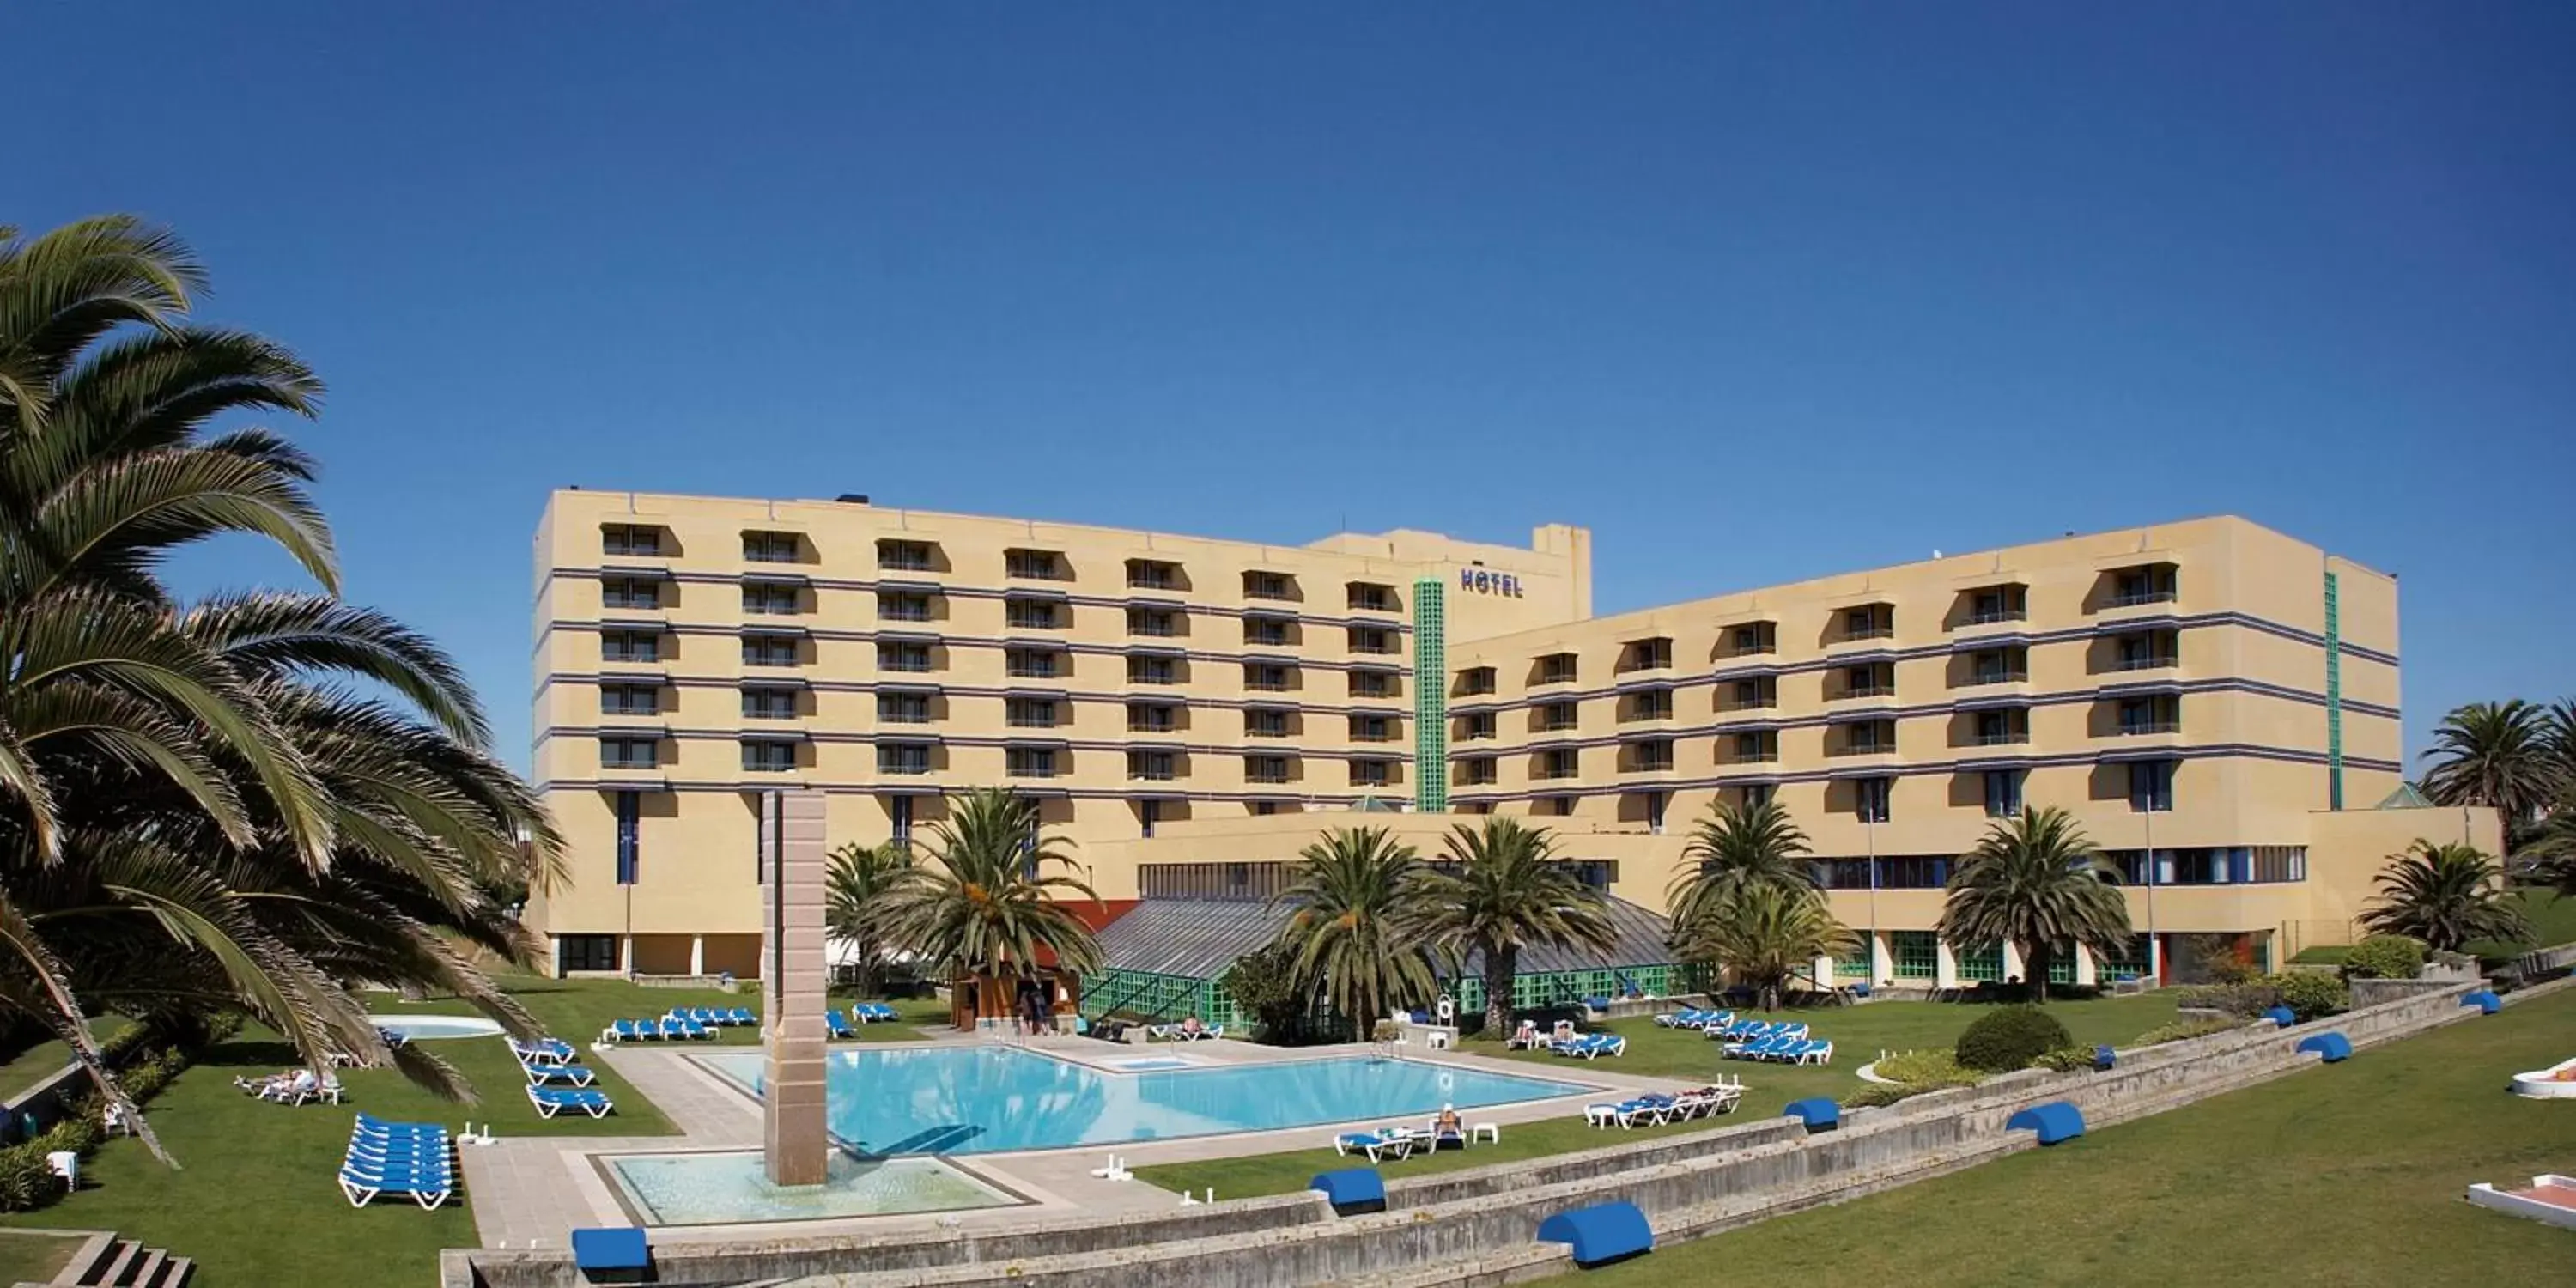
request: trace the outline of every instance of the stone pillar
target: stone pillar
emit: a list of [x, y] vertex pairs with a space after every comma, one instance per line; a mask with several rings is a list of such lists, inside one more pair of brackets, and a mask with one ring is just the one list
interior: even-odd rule
[[704, 976], [704, 934], [693, 934], [691, 938], [689, 967], [687, 972], [694, 977]]
[[2002, 969], [2006, 979], [2018, 978], [2026, 984], [2032, 983], [2028, 971], [2028, 965], [2015, 945], [2008, 941], [2000, 946]]
[[1936, 973], [1935, 982], [1937, 987], [1947, 989], [1959, 987], [1960, 983], [1956, 958], [1947, 940], [1936, 940]]
[[1894, 963], [1890, 937], [1882, 933], [1871, 933], [1869, 937], [1872, 976], [1869, 982], [1874, 986], [1882, 981], [1891, 980], [1894, 976]]
[[2079, 945], [2076, 950], [2075, 965], [2075, 981], [2078, 986], [2097, 986], [2106, 982], [2097, 966], [2097, 958], [2091, 949]]
[[829, 1144], [826, 1125], [825, 1062], [826, 951], [825, 946], [825, 793], [811, 789], [766, 792], [762, 798], [761, 865], [765, 932], [761, 970], [767, 1029], [764, 1106], [764, 1159], [767, 1179], [778, 1186], [819, 1185], [827, 1179]]

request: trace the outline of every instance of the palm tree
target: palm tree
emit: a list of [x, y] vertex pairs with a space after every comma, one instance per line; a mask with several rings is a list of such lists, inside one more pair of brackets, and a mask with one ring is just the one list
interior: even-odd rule
[[1421, 922], [1415, 899], [1423, 867], [1413, 847], [1392, 841], [1385, 828], [1355, 827], [1328, 831], [1304, 848], [1290, 884], [1275, 900], [1294, 909], [1279, 931], [1279, 943], [1293, 949], [1299, 979], [1317, 989], [1367, 1037], [1379, 1019], [1397, 1007], [1428, 998], [1438, 990], [1434, 950]]
[[1858, 938], [1835, 918], [1818, 890], [1762, 881], [1736, 891], [1679, 929], [1677, 948], [1690, 959], [1724, 965], [1738, 983], [1756, 988], [1763, 1009], [1775, 1010], [1788, 979], [1811, 968], [1818, 957], [1839, 957], [1853, 950]]
[[891, 932], [891, 894], [916, 873], [910, 847], [891, 840], [872, 847], [851, 842], [833, 851], [826, 875], [826, 927], [830, 935], [848, 945], [854, 958], [855, 981], [859, 997], [876, 997], [881, 972], [897, 950]]
[[[196, 324], [188, 315], [205, 275], [169, 233], [112, 216], [29, 237], [0, 227], [0, 660], [0, 1011], [39, 1022], [63, 1037], [111, 1105], [132, 1108], [100, 1062], [87, 1017], [105, 1007], [181, 1032], [215, 1009], [240, 1008], [275, 1028], [316, 1065], [333, 1051], [387, 1060], [448, 1095], [468, 1091], [448, 1066], [414, 1046], [388, 1052], [347, 981], [455, 992], [527, 1036], [537, 1027], [463, 956], [477, 947], [528, 964], [538, 944], [488, 892], [553, 880], [560, 844], [531, 790], [490, 757], [484, 717], [450, 659], [385, 616], [339, 602], [331, 534], [308, 494], [315, 463], [263, 428], [212, 432], [210, 423], [243, 411], [312, 415], [321, 385], [293, 355], [260, 337]], [[180, 604], [158, 582], [157, 567], [176, 548], [223, 534], [248, 534], [285, 550], [325, 593], [255, 592]]]
[[1422, 931], [1437, 945], [1462, 960], [1470, 952], [1481, 959], [1486, 995], [1485, 1031], [1491, 1036], [1507, 1031], [1512, 1017], [1512, 996], [1520, 949], [1530, 944], [1608, 953], [1618, 940], [1602, 894], [1575, 878], [1569, 865], [1552, 858], [1553, 836], [1544, 828], [1530, 828], [1507, 816], [1493, 815], [1480, 828], [1458, 823], [1444, 841], [1450, 870], [1424, 873], [1413, 892]]
[[2106, 955], [2124, 950], [2132, 940], [2128, 903], [2116, 886], [2116, 873], [2065, 810], [2053, 808], [2024, 810], [2018, 817], [1995, 822], [1973, 850], [1962, 858], [1948, 886], [1944, 909], [1936, 925], [1943, 939], [1954, 944], [2012, 943], [2020, 950], [2033, 997], [2044, 1005], [2049, 961], [2054, 944], [2073, 941]]
[[2463, 943], [2477, 939], [2520, 940], [2530, 933], [2521, 912], [2503, 898], [2501, 869], [2490, 856], [2465, 843], [2438, 844], [2419, 839], [2404, 853], [2394, 856], [2374, 881], [2382, 893], [2360, 918], [2373, 933], [2405, 935], [2420, 940], [2435, 950], [2457, 951]]
[[2541, 742], [2552, 762], [2561, 792], [2576, 788], [2576, 697], [2563, 697], [2545, 707], [2541, 720]]
[[2551, 712], [2522, 700], [2513, 699], [2498, 703], [2472, 703], [2453, 710], [2434, 731], [2435, 746], [2424, 754], [2434, 765], [2422, 778], [2422, 786], [2432, 802], [2445, 806], [2484, 806], [2496, 809], [2502, 818], [2508, 850], [2545, 805], [2553, 801], [2566, 783], [2561, 750], [2552, 747]]
[[1695, 824], [1681, 854], [1685, 862], [1667, 889], [1667, 905], [1675, 926], [1686, 926], [1728, 900], [1736, 892], [1754, 885], [1768, 884], [1794, 889], [1812, 889], [1815, 881], [1804, 857], [1809, 851], [1808, 838], [1776, 801], [1768, 800], [1745, 809], [1722, 800], [1713, 803], [1708, 816]]
[[1075, 862], [1058, 847], [1064, 843], [1042, 829], [1035, 802], [989, 786], [952, 797], [948, 818], [930, 825], [923, 864], [884, 897], [890, 937], [946, 971], [972, 980], [981, 1010], [991, 985], [1009, 985], [1040, 972], [1048, 955], [1064, 972], [1079, 975], [1097, 972], [1102, 961], [1095, 932], [1072, 910], [1073, 895], [1098, 905], [1098, 895], [1074, 872]]

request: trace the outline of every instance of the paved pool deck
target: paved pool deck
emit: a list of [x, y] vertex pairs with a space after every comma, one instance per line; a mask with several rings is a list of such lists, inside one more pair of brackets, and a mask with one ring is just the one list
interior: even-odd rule
[[[655, 1104], [681, 1133], [674, 1136], [518, 1137], [458, 1147], [466, 1189], [482, 1246], [489, 1248], [564, 1248], [573, 1228], [638, 1224], [596, 1161], [602, 1155], [758, 1149], [763, 1135], [760, 1105], [742, 1090], [687, 1058], [712, 1048], [681, 1046], [596, 1046], [585, 1059], [605, 1062]], [[1378, 1126], [1383, 1118], [1256, 1132], [946, 1158], [949, 1165], [1027, 1200], [1019, 1205], [961, 1212], [716, 1226], [654, 1227], [656, 1242], [878, 1233], [909, 1229], [967, 1227], [1056, 1215], [1135, 1213], [1173, 1207], [1178, 1197], [1139, 1181], [1111, 1182], [1091, 1174], [1114, 1152], [1132, 1167], [1313, 1148], [1320, 1166], [1335, 1132]], [[1209, 1065], [1248, 1065], [1385, 1054], [1388, 1048], [1372, 1044], [1279, 1048], [1222, 1039], [1141, 1046], [1062, 1036], [1005, 1038], [961, 1035], [915, 1042], [847, 1044], [834, 1050], [988, 1045], [999, 1040], [1116, 1073], [1123, 1062], [1169, 1056]], [[1510, 1125], [1579, 1115], [1583, 1104], [1614, 1094], [1681, 1090], [1687, 1083], [1622, 1074], [1617, 1057], [1540, 1065], [1455, 1052], [1408, 1048], [1404, 1057], [1425, 1063], [1584, 1084], [1579, 1094], [1461, 1112], [1471, 1124]]]

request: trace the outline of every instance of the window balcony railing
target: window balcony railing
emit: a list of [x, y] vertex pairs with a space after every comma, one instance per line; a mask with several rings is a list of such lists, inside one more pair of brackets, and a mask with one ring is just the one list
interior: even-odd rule
[[1663, 759], [1642, 759], [1634, 761], [1625, 767], [1624, 772], [1636, 773], [1651, 772], [1668, 772], [1674, 768], [1674, 761], [1666, 757]]
[[2181, 731], [2179, 720], [2148, 720], [2144, 721], [2124, 721], [2118, 732], [2122, 736], [2163, 735], [2177, 734]]
[[898, 656], [880, 658], [878, 668], [882, 671], [908, 673], [927, 673], [933, 669], [930, 659], [926, 657]]
[[1539, 732], [1554, 733], [1575, 731], [1578, 727], [1578, 721], [1572, 720], [1550, 720], [1542, 722], [1539, 726]]
[[1129, 732], [1145, 734], [1169, 734], [1177, 731], [1178, 727], [1174, 722], [1167, 721], [1155, 722], [1142, 722], [1130, 721], [1127, 727]]
[[1279, 771], [1256, 771], [1246, 775], [1246, 781], [1253, 784], [1270, 785], [1284, 784], [1290, 781], [1289, 775]]
[[1893, 639], [1895, 633], [1893, 627], [1889, 625], [1872, 627], [1845, 631], [1836, 639], [1838, 643]]
[[928, 572], [933, 570], [933, 563], [926, 553], [897, 553], [888, 552], [880, 554], [877, 567], [882, 571]]
[[894, 606], [881, 606], [878, 615], [880, 620], [906, 622], [928, 622], [934, 619], [928, 607]]
[[1248, 690], [1263, 692], [1284, 692], [1289, 690], [1290, 686], [1286, 680], [1262, 679], [1253, 679], [1245, 681], [1245, 686]]
[[1007, 674], [1008, 678], [1025, 679], [1058, 679], [1058, 672], [1052, 667], [1015, 666], [1008, 669]]
[[1973, 612], [1968, 619], [1969, 625], [1984, 625], [2028, 621], [2027, 609], [2000, 609]]
[[1131, 623], [1129, 629], [1131, 635], [1143, 637], [1167, 638], [1179, 636], [1180, 632], [1176, 625], [1168, 622], [1146, 622]]
[[1978, 733], [1974, 738], [1975, 746], [1997, 746], [2026, 744], [2031, 740], [2027, 731]]
[[1013, 728], [1053, 728], [1059, 725], [1054, 716], [1019, 715], [1008, 717], [1007, 725]]
[[1869, 756], [1891, 754], [1897, 750], [1892, 742], [1849, 742], [1828, 748], [1828, 756]]
[[2167, 668], [2178, 666], [2178, 657], [2171, 655], [2150, 655], [2146, 656], [2125, 656], [2118, 659], [2114, 665], [2116, 670], [2125, 672]]
[[1058, 777], [1058, 770], [1051, 765], [1021, 765], [1007, 769], [1008, 776], [1016, 778], [1045, 779]]
[[1578, 771], [1573, 767], [1543, 766], [1533, 774], [1533, 778], [1540, 781], [1558, 781], [1572, 779], [1578, 777]]
[[2114, 608], [2132, 607], [2162, 603], [2172, 603], [2177, 601], [2178, 595], [2174, 589], [2167, 588], [2118, 594], [2112, 597], [2107, 606]]
[[901, 708], [890, 710], [881, 710], [878, 715], [879, 722], [886, 724], [927, 724], [931, 722], [931, 718], [926, 709]]
[[1891, 684], [1848, 685], [1841, 693], [1836, 695], [1837, 699], [1863, 699], [1889, 697], [1895, 696], [1895, 687]]
[[2005, 670], [1988, 670], [1976, 672], [1966, 682], [1973, 686], [2013, 683], [2026, 683], [2029, 678], [2027, 670], [2009, 669]]
[[898, 761], [879, 761], [878, 773], [889, 775], [925, 775], [932, 771], [927, 760], [900, 760]]
[[1357, 742], [1380, 743], [1398, 741], [1398, 735], [1391, 731], [1379, 731], [1377, 732], [1360, 732], [1352, 735], [1352, 740]]
[[1169, 781], [1175, 778], [1175, 771], [1169, 768], [1131, 767], [1128, 776], [1131, 780], [1150, 781]]

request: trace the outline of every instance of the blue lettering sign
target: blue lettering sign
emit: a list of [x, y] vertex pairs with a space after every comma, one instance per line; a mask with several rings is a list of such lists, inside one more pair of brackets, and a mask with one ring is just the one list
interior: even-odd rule
[[1461, 590], [1514, 598], [1524, 597], [1524, 591], [1517, 575], [1498, 573], [1482, 568], [1460, 568], [1459, 573]]

